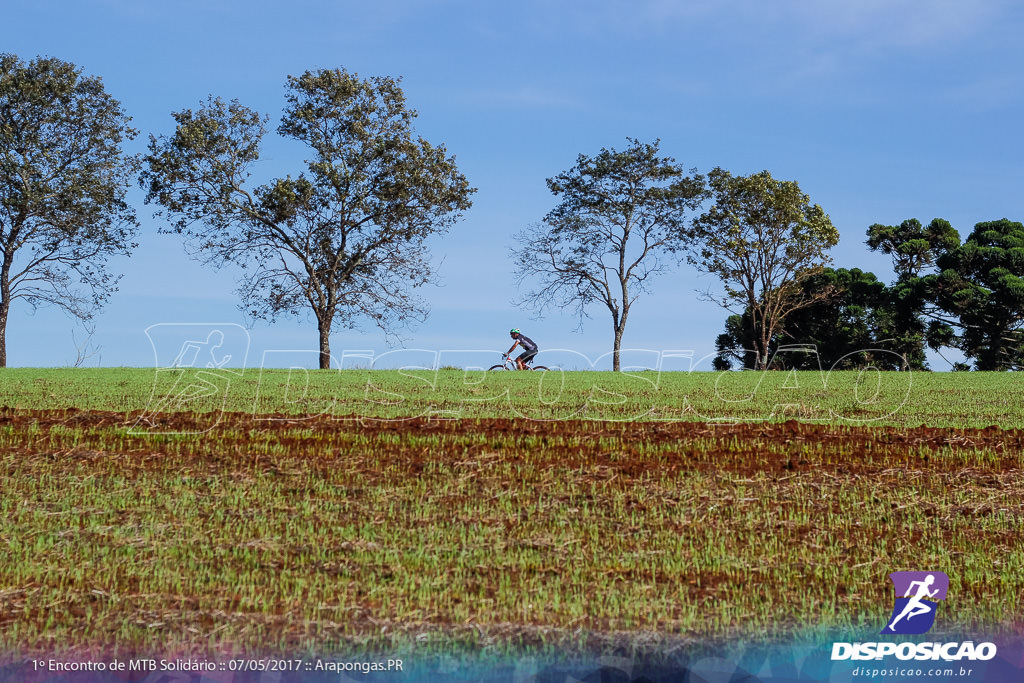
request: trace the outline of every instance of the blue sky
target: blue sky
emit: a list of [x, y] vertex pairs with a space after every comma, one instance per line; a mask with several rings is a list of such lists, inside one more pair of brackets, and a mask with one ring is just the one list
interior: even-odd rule
[[[627, 137], [662, 141], [662, 152], [704, 172], [718, 165], [740, 175], [767, 169], [779, 178], [793, 180], [832, 216], [842, 240], [832, 253], [836, 266], [867, 268], [890, 280], [888, 258], [868, 252], [863, 240], [869, 224], [944, 217], [965, 236], [977, 222], [1005, 217], [1024, 221], [1024, 147], [1021, 126], [1024, 95], [1024, 5], [997, 1], [864, 0], [833, 2], [813, 0], [663, 0], [494, 3], [464, 0], [275, 3], [231, 0], [145, 2], [138, 0], [6, 0], [0, 30], [0, 49], [26, 59], [47, 54], [75, 63], [103, 80], [142, 132], [131, 151], [143, 151], [147, 135], [171, 132], [170, 112], [195, 106], [209, 94], [235, 99], [278, 118], [287, 76], [310, 69], [342, 67], [360, 74], [400, 76], [410, 104], [419, 111], [417, 132], [434, 143], [444, 142], [478, 192], [464, 220], [434, 245], [442, 283], [421, 292], [433, 307], [428, 322], [405, 334], [405, 347], [431, 350], [508, 348], [507, 328], [517, 325], [547, 349], [573, 349], [594, 359], [612, 348], [608, 313], [595, 308], [578, 333], [578, 320], [554, 313], [541, 320], [511, 304], [517, 294], [508, 255], [513, 235], [555, 206], [544, 179], [572, 167], [577, 155], [625, 145]], [[152, 366], [155, 351], [144, 331], [152, 325], [222, 323], [246, 327], [251, 367], [269, 350], [309, 351], [316, 348], [316, 326], [304, 317], [250, 327], [236, 306], [234, 271], [207, 271], [186, 257], [177, 238], [157, 234], [159, 223], [137, 189], [133, 195], [142, 224], [137, 253], [112, 265], [125, 274], [119, 291], [96, 321], [99, 353], [86, 364]], [[632, 312], [623, 347], [710, 354], [727, 313], [694, 293], [716, 284], [685, 265], [658, 280]], [[73, 322], [57, 311], [16, 308], [7, 327], [10, 366], [64, 366], [74, 361]], [[277, 142], [266, 146], [262, 171], [269, 177], [299, 172], [304, 149]], [[369, 327], [332, 336], [334, 355], [356, 349], [382, 354], [392, 348], [378, 331]]]

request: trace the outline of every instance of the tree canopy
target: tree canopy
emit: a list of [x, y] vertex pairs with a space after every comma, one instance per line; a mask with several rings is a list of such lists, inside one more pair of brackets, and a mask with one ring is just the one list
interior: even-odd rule
[[111, 256], [130, 254], [138, 225], [133, 208], [125, 200], [137, 169], [137, 159], [123, 153], [122, 144], [137, 135], [120, 103], [106, 92], [100, 78], [86, 75], [76, 65], [56, 59], [40, 57], [26, 62], [11, 54], [0, 55], [0, 368], [7, 364], [6, 331], [11, 304], [19, 299], [32, 308], [52, 304], [87, 323], [117, 288], [118, 277], [107, 268]]
[[938, 257], [959, 246], [960, 242], [959, 234], [948, 221], [938, 218], [933, 219], [927, 226], [923, 226], [917, 218], [903, 221], [899, 226], [887, 226], [876, 223], [869, 227], [867, 233], [867, 246], [873, 251], [879, 251], [892, 257], [894, 270], [901, 281], [922, 277], [924, 269], [934, 266]]
[[[120, 103], [105, 91], [102, 81], [68, 62], [42, 56], [28, 62], [0, 53], [0, 368], [7, 363], [6, 331], [12, 305], [57, 306], [92, 329], [92, 318], [117, 288], [119, 276], [108, 268], [111, 257], [131, 254], [139, 224], [125, 196], [136, 178], [167, 223], [160, 231], [183, 236], [188, 253], [213, 267], [238, 266], [240, 307], [255, 320], [310, 314], [318, 323], [320, 368], [330, 367], [330, 333], [368, 321], [392, 336], [426, 318], [429, 308], [416, 290], [435, 279], [427, 240], [448, 230], [470, 207], [473, 189], [443, 145], [432, 144], [414, 133], [415, 110], [409, 107], [397, 78], [363, 78], [342, 69], [315, 70], [287, 78], [278, 136], [305, 147], [309, 158], [290, 175], [255, 182], [270, 118], [236, 101], [211, 96], [196, 108], [174, 112], [175, 132], [150, 138], [147, 156], [131, 156], [122, 147], [137, 135]], [[775, 349], [784, 344], [814, 344], [822, 363], [842, 366], [879, 348], [887, 353], [865, 358], [877, 366], [927, 369], [926, 348], [958, 347], [978, 370], [1024, 370], [1024, 225], [1005, 219], [978, 223], [965, 242], [945, 219], [870, 225], [866, 246], [891, 257], [897, 279], [888, 285], [858, 268], [831, 269], [828, 251], [840, 238], [828, 215], [791, 181], [777, 180], [767, 171], [741, 177], [717, 167], [705, 177], [661, 154], [660, 145], [627, 138], [627, 148], [578, 156], [574, 167], [545, 181], [558, 203], [540, 222], [522, 230], [512, 251], [522, 304], [540, 316], [552, 309], [572, 312], [582, 323], [596, 305], [610, 315], [615, 370], [633, 304], [664, 274], [684, 259], [721, 282], [722, 290], [705, 296], [732, 312], [717, 342], [719, 368], [737, 361], [748, 367], [766, 368]]]
[[937, 258], [939, 273], [934, 277], [935, 299], [940, 307], [956, 317], [962, 330], [959, 345], [966, 355], [974, 360], [977, 370], [1024, 370], [1024, 243], [1024, 225], [1005, 219], [978, 223], [963, 244]]
[[598, 304], [608, 311], [613, 327], [613, 370], [619, 371], [622, 338], [633, 303], [650, 288], [653, 279], [676, 261], [684, 246], [689, 213], [699, 205], [703, 187], [702, 178], [693, 171], [688, 172], [672, 158], [660, 156], [659, 141], [647, 144], [631, 138], [626, 150], [604, 149], [594, 156], [579, 155], [575, 167], [547, 180], [548, 189], [561, 201], [537, 224], [516, 235], [519, 246], [513, 249], [517, 279], [521, 286], [528, 282], [535, 286], [518, 302], [540, 314], [549, 308], [572, 309], [582, 322], [591, 304]]
[[870, 250], [890, 254], [897, 279], [886, 289], [889, 324], [883, 338], [888, 347], [906, 358], [912, 369], [926, 369], [925, 345], [935, 350], [954, 343], [956, 335], [950, 321], [936, 301], [936, 264], [938, 259], [960, 245], [959, 234], [948, 221], [936, 217], [926, 227], [917, 219], [904, 220], [899, 226], [871, 225], [867, 232], [867, 244]]
[[[851, 369], [867, 363], [882, 369], [926, 369], [923, 347], [918, 339], [907, 341], [899, 337], [897, 330], [899, 325], [898, 304], [893, 297], [895, 290], [887, 286], [873, 273], [854, 268], [826, 268], [801, 280], [801, 296], [813, 300], [810, 304], [792, 312], [770, 342], [770, 356], [783, 345], [813, 347], [815, 354], [786, 353], [785, 364], [786, 369]], [[727, 369], [737, 362], [744, 368], [756, 368], [749, 310], [742, 315], [732, 315], [727, 319], [725, 330], [716, 340], [717, 357], [714, 365], [720, 369]], [[768, 367], [778, 367], [774, 362]]]
[[312, 153], [304, 171], [251, 188], [246, 186], [266, 134], [267, 118], [235, 101], [211, 97], [198, 109], [173, 114], [178, 126], [172, 136], [151, 138], [142, 184], [148, 189], [147, 201], [159, 203], [172, 221], [171, 231], [184, 235], [191, 253], [216, 267], [232, 263], [248, 270], [240, 279], [242, 309], [255, 318], [274, 320], [279, 316], [311, 312], [318, 323], [320, 368], [330, 367], [330, 331], [369, 320], [390, 334], [397, 328], [425, 318], [429, 308], [411, 290], [431, 281], [434, 273], [425, 242], [430, 235], [445, 232], [470, 206], [471, 188], [444, 147], [414, 136], [412, 125], [416, 112], [408, 107], [398, 80], [386, 77], [365, 78], [338, 69], [306, 72], [287, 81], [286, 107], [277, 133], [307, 146]]
[[689, 259], [700, 271], [717, 276], [722, 283], [724, 292], [717, 296], [709, 292], [705, 295], [738, 315], [748, 314], [750, 337], [758, 369], [768, 363], [772, 341], [788, 315], [826, 295], [826, 291], [807, 292], [801, 288], [802, 280], [820, 272], [831, 261], [826, 252], [838, 242], [839, 234], [826, 213], [802, 192], [796, 182], [775, 180], [767, 170], [748, 176], [736, 176], [718, 167], [707, 175], [713, 205], [694, 222]]

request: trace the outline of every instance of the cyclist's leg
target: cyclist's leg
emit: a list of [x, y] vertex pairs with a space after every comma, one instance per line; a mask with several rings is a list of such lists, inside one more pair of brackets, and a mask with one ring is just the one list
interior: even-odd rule
[[537, 351], [528, 351], [521, 354], [516, 360], [518, 366], [520, 370], [526, 370], [526, 364], [531, 361], [537, 355]]

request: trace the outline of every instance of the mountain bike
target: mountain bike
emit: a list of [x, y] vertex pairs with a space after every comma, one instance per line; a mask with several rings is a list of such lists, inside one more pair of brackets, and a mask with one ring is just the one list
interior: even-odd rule
[[[495, 365], [489, 368], [488, 371], [503, 370], [517, 371], [518, 369], [515, 359], [508, 355], [509, 354], [502, 354], [503, 362], [504, 363]], [[525, 370], [547, 371], [549, 369], [545, 366], [532, 366], [532, 359], [529, 361], [525, 361]]]

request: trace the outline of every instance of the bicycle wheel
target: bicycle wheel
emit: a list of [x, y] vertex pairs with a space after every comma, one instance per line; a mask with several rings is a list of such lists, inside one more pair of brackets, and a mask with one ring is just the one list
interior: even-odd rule
[[544, 366], [534, 366], [532, 369], [536, 371], [548, 371], [549, 369], [548, 367]]
[[506, 366], [502, 364], [498, 364], [493, 366], [488, 369], [488, 371], [503, 370], [507, 370]]

